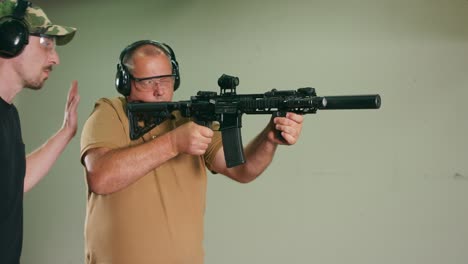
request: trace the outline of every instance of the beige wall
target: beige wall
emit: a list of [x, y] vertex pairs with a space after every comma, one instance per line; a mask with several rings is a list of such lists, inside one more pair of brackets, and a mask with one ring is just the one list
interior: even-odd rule
[[[468, 0], [427, 0], [335, 1], [313, 0], [269, 1], [194, 1], [65, 1], [37, 0], [53, 21], [80, 28], [76, 38], [69, 46], [59, 48], [61, 60], [42, 92], [25, 91], [18, 98], [25, 142], [30, 150], [39, 145], [60, 126], [67, 89], [71, 80], [78, 79], [82, 98], [79, 110], [80, 131], [48, 176], [33, 190], [25, 195], [25, 229], [23, 263], [83, 263], [83, 225], [85, 214], [86, 190], [82, 168], [79, 162], [79, 136], [83, 124], [98, 97], [117, 95], [113, 85], [118, 54], [128, 44], [139, 39], [153, 39], [167, 42], [174, 48], [181, 67], [182, 83], [175, 100], [185, 100], [200, 90], [218, 91], [216, 80], [223, 72], [240, 77], [239, 93], [257, 93], [273, 89], [295, 89], [307, 86], [315, 87], [320, 95], [337, 95], [379, 93], [383, 100], [382, 109], [375, 111], [324, 111], [306, 117], [302, 138], [296, 146], [280, 148], [272, 166], [256, 181], [247, 185], [237, 184], [218, 175], [210, 175], [206, 217], [206, 264], [229, 263], [412, 264], [468, 263], [468, 129], [466, 103], [468, 95]], [[243, 143], [248, 142], [268, 121], [268, 116], [244, 116]]]

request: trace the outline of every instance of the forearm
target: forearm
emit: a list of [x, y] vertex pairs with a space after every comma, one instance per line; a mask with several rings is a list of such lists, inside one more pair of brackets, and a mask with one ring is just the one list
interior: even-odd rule
[[70, 130], [66, 128], [62, 128], [55, 134], [45, 142], [42, 146], [35, 150], [31, 153], [27, 155], [26, 160], [26, 173], [24, 183], [24, 193], [32, 189], [50, 170], [51, 168], [72, 138], [74, 134]]
[[277, 148], [278, 144], [272, 142], [268, 140], [267, 136], [262, 133], [258, 136], [245, 148], [245, 152], [246, 162], [244, 166], [240, 167], [241, 171], [237, 176], [241, 177], [243, 182], [250, 182], [256, 178], [269, 166], [272, 161]]
[[84, 159], [87, 175], [88, 185], [91, 191], [100, 194], [109, 194], [120, 190], [128, 186], [172, 158], [178, 155], [173, 146], [170, 134], [168, 133], [150, 141], [139, 145], [116, 149], [91, 149], [86, 155]]

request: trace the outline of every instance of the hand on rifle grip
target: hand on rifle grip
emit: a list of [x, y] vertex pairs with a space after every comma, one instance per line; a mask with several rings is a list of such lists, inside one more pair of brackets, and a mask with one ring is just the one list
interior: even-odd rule
[[175, 146], [176, 153], [183, 153], [191, 155], [203, 155], [208, 147], [212, 139], [213, 135], [213, 131], [210, 129], [203, 126], [198, 125], [194, 122], [188, 122], [178, 127], [172, 131], [172, 141]]
[[[282, 142], [286, 142], [286, 141], [282, 135], [281, 136], [282, 131], [275, 129], [275, 138], [276, 138]], [[277, 117], [286, 117], [287, 112], [285, 112], [277, 111], [272, 114], [272, 117], [273, 119]]]

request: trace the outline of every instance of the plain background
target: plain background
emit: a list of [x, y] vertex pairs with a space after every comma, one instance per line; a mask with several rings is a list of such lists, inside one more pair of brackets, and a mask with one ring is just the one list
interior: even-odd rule
[[[72, 80], [78, 80], [82, 99], [79, 108], [79, 131], [47, 177], [34, 189], [25, 195], [25, 232], [22, 263], [83, 264], [83, 228], [87, 193], [82, 166], [79, 161], [79, 140], [82, 127], [98, 98], [118, 96], [113, 84], [119, 54], [125, 46], [137, 40], [150, 39], [166, 42], [175, 50], [181, 73], [181, 88], [176, 92], [175, 100], [185, 100], [200, 90], [218, 91], [217, 78], [224, 73], [240, 77], [239, 93], [261, 93], [273, 89], [289, 90], [308, 86], [316, 88], [319, 95], [381, 94], [383, 107], [379, 110], [325, 111], [306, 116], [302, 136], [296, 146], [279, 148], [273, 163], [256, 181], [246, 185], [236, 183], [220, 175], [209, 175], [205, 235], [206, 264], [269, 263], [374, 264], [413, 264], [468, 263], [468, 131], [466, 102], [468, 97], [468, 0], [350, 0], [346, 1], [304, 0], [277, 1], [255, 0], [221, 1], [210, 0], [100, 1], [36, 0], [53, 22], [80, 28], [70, 45], [58, 48], [61, 60], [41, 92], [25, 90], [17, 98], [27, 151], [35, 149], [60, 127], [67, 91]], [[245, 145], [268, 123], [269, 117], [245, 115], [242, 130]]]

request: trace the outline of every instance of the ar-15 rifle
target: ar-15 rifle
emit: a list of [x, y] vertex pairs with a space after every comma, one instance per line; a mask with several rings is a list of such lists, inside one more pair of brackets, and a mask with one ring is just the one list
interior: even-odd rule
[[140, 137], [164, 121], [171, 118], [173, 111], [179, 110], [182, 116], [192, 118], [197, 123], [211, 128], [212, 122], [219, 122], [219, 129], [222, 133], [222, 139], [227, 167], [233, 167], [245, 163], [241, 134], [242, 120], [242, 114], [273, 114], [273, 116], [286, 116], [287, 111], [299, 114], [315, 114], [317, 110], [348, 109], [380, 109], [381, 101], [379, 94], [365, 95], [337, 96], [328, 96], [318, 97], [314, 88], [307, 87], [294, 90], [274, 90], [261, 94], [236, 94], [236, 88], [240, 80], [236, 77], [223, 74], [217, 81], [220, 88], [220, 94], [208, 91], [199, 91], [196, 96], [192, 96], [190, 100], [174, 102], [138, 103], [128, 103], [127, 107], [130, 129], [130, 138], [134, 140]]

